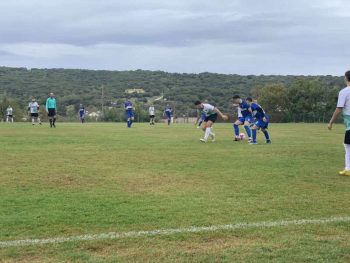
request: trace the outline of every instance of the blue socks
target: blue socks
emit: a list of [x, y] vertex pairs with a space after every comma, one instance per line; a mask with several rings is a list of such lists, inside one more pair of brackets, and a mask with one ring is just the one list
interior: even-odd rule
[[127, 127], [130, 128], [131, 128], [132, 122], [132, 120], [127, 120]]
[[251, 138], [251, 130], [249, 126], [245, 125], [244, 127], [246, 131], [248, 137]]
[[252, 139], [254, 143], [256, 143], [257, 131], [256, 129], [252, 129]]
[[238, 137], [239, 137], [239, 126], [235, 124], [233, 124], [235, 136]]
[[265, 136], [266, 140], [270, 140], [269, 135], [267, 131], [268, 130], [264, 130], [263, 132]]

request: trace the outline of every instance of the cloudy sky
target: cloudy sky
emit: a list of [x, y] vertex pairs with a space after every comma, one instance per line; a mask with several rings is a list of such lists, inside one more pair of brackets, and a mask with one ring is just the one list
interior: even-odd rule
[[207, 72], [250, 74], [298, 74], [308, 75], [323, 74], [342, 75], [350, 66], [350, 15], [348, 1], [344, 0], [205, 0], [74, 0], [0, 0], [0, 65], [33, 68], [74, 68], [124, 70], [142, 69], [175, 72]]

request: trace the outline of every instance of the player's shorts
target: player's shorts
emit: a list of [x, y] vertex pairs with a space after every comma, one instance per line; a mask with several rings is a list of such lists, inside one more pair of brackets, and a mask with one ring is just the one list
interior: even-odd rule
[[166, 117], [169, 121], [171, 118], [171, 114], [166, 114]]
[[31, 113], [31, 117], [33, 117], [37, 118], [38, 117], [38, 113]]
[[345, 144], [350, 144], [350, 130], [348, 130], [345, 132], [344, 143]]
[[7, 115], [7, 117], [12, 118], [13, 118], [13, 115]]
[[246, 117], [239, 117], [238, 120], [242, 123], [249, 122], [247, 123], [252, 123], [253, 119], [252, 121], [252, 117], [248, 116]]
[[53, 108], [50, 109], [49, 107], [48, 112], [48, 117], [55, 117], [56, 115], [56, 109], [51, 109]]
[[149, 115], [150, 118], [154, 118], [156, 116], [154, 115]]
[[269, 120], [266, 121], [268, 122], [264, 122], [262, 119], [257, 120], [254, 124], [259, 128], [263, 129], [267, 129], [269, 124]]
[[128, 118], [134, 118], [134, 114], [133, 111], [126, 111], [126, 118], [130, 119]]
[[205, 122], [211, 121], [211, 122], [215, 123], [217, 119], [218, 116], [216, 112], [215, 114], [210, 115], [205, 118], [204, 121]]

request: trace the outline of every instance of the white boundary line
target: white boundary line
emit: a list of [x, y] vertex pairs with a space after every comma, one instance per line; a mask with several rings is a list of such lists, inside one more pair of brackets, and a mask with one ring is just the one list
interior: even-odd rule
[[75, 236], [65, 237], [57, 237], [41, 239], [28, 239], [20, 240], [0, 241], [0, 248], [15, 247], [36, 245], [53, 244], [69, 242], [86, 241], [93, 241], [113, 239], [130, 238], [149, 236], [156, 236], [177, 234], [190, 233], [215, 232], [215, 231], [232, 230], [254, 228], [285, 227], [283, 226], [297, 225], [320, 224], [350, 222], [350, 216], [346, 216], [344, 217], [334, 217], [319, 219], [306, 219], [292, 220], [270, 221], [251, 223], [240, 223], [224, 225], [219, 225], [196, 227], [194, 226], [186, 228], [164, 229], [144, 231], [119, 232], [113, 232], [97, 234], [92, 234]]

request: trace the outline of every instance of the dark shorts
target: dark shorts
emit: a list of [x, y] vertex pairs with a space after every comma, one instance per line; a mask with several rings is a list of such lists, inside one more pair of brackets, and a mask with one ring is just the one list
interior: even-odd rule
[[155, 115], [151, 115], [148, 117], [153, 118], [155, 117]]
[[218, 116], [216, 112], [215, 114], [213, 114], [209, 116], [207, 116], [204, 120], [204, 122], [206, 122], [210, 121], [214, 123], [216, 122]]
[[13, 118], [13, 115], [7, 115], [7, 117], [12, 118]]
[[38, 117], [38, 113], [31, 113], [31, 117], [33, 117], [37, 118]]
[[350, 130], [347, 130], [345, 133], [344, 144], [350, 144]]
[[55, 117], [56, 115], [56, 109], [48, 109], [48, 117]]

